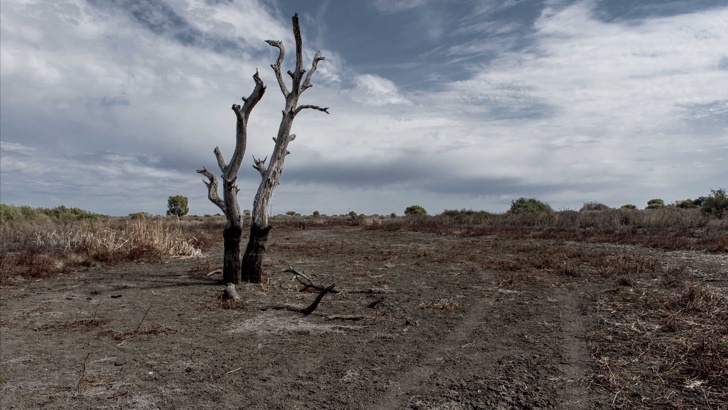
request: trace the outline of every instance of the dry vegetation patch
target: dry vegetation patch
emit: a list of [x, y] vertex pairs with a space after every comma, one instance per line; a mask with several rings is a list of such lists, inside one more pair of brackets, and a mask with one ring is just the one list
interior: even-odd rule
[[675, 285], [674, 271], [667, 270], [662, 272], [667, 278], [652, 278], [641, 275], [620, 276], [617, 280], [618, 286], [605, 293], [598, 304], [596, 312], [600, 325], [586, 335], [597, 367], [593, 382], [609, 389], [613, 395], [613, 404], [618, 407], [653, 407], [683, 409], [700, 407], [705, 408], [718, 408], [726, 404], [728, 387], [728, 300], [724, 292], [697, 281]]
[[203, 249], [208, 249], [216, 243], [219, 236], [217, 224], [185, 222], [169, 218], [136, 219], [120, 218], [108, 218], [100, 220], [83, 220], [67, 222], [9, 221], [2, 224], [0, 235], [2, 242], [0, 249], [0, 285], [8, 285], [19, 279], [45, 278], [60, 273], [68, 273], [81, 267], [88, 267], [98, 263], [110, 264], [128, 261], [140, 261], [157, 262], [170, 257], [200, 257]]
[[[13, 379], [0, 386], [19, 405], [38, 404], [36, 392], [21, 391], [40, 376], [45, 383], [61, 383], [41, 372], [60, 352], [26, 343], [37, 334], [27, 323], [29, 316], [57, 341], [63, 340], [67, 349], [62, 386], [105, 387], [106, 395], [82, 397], [75, 407], [104, 407], [105, 397], [119, 400], [120, 407], [135, 407], [134, 397], [149, 397], [149, 404], [166, 403], [176, 408], [213, 402], [223, 395], [255, 407], [311, 407], [364, 408], [372, 403], [431, 408], [512, 408], [538, 405], [542, 408], [728, 408], [728, 302], [726, 298], [728, 259], [720, 247], [726, 231], [724, 221], [703, 223], [691, 217], [676, 223], [685, 230], [664, 227], [666, 214], [615, 213], [611, 215], [564, 213], [537, 217], [472, 214], [447, 216], [468, 219], [469, 225], [442, 218], [379, 218], [380, 224], [357, 225], [358, 217], [317, 218], [297, 217], [275, 220], [263, 284], [240, 286], [241, 302], [222, 300], [213, 274], [220, 265], [222, 223], [204, 220], [160, 221], [168, 233], [211, 255], [200, 259], [154, 257], [144, 264], [123, 264], [107, 269], [113, 261], [143, 260], [148, 251], [120, 253], [87, 271], [8, 288], [7, 307], [26, 314], [1, 318], [2, 329], [13, 336], [13, 357], [3, 362]], [[27, 269], [26, 278], [44, 278], [55, 270], [62, 273], [100, 260], [51, 242], [35, 243], [34, 235], [25, 235], [26, 241], [4, 242], [0, 269]], [[330, 293], [310, 316], [271, 307], [308, 306], [318, 290], [297, 279], [294, 268], [310, 277], [313, 284], [337, 283], [340, 293]], [[128, 316], [110, 316], [103, 308], [77, 321], [53, 312], [88, 311], [88, 296], [112, 304]], [[127, 220], [99, 222], [123, 238]], [[72, 258], [63, 268], [53, 264], [63, 257]], [[80, 227], [71, 223], [68, 227], [46, 226], [47, 231]], [[47, 296], [61, 287], [68, 297]], [[133, 380], [119, 390], [118, 380]], [[36, 310], [45, 301], [55, 305]], [[150, 297], [155, 307], [149, 319]]]

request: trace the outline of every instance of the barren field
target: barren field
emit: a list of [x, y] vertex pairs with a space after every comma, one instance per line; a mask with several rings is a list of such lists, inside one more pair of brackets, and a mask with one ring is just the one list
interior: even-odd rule
[[[221, 266], [222, 246], [198, 258], [172, 259], [160, 264], [127, 263], [108, 267], [94, 266], [78, 272], [7, 286], [2, 289], [0, 388], [2, 409], [173, 409], [270, 409], [457, 409], [728, 408], [728, 298], [728, 254], [691, 251], [666, 251], [638, 246], [490, 235], [475, 236], [340, 226], [273, 229], [269, 243], [264, 284], [239, 287], [244, 303], [221, 302], [220, 275], [206, 275]], [[319, 286], [337, 285], [308, 317], [280, 307], [310, 305], [317, 292], [301, 292], [303, 286], [284, 270], [290, 266], [305, 273]]]

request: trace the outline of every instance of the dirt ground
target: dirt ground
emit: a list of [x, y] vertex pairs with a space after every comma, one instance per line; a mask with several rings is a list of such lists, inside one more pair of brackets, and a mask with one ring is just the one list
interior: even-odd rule
[[[219, 275], [205, 276], [221, 266], [222, 247], [200, 258], [171, 260], [158, 264], [134, 263], [88, 270], [3, 288], [1, 306], [0, 408], [5, 409], [183, 409], [472, 409], [534, 409], [651, 408], [728, 408], [726, 394], [710, 390], [711, 376], [681, 374], [685, 382], [660, 384], [662, 366], [618, 372], [617, 362], [638, 347], [625, 342], [649, 335], [653, 347], [676, 339], [682, 325], [671, 324], [677, 333], [659, 333], [660, 321], [632, 308], [649, 295], [668, 295], [675, 276], [682, 282], [708, 284], [712, 296], [725, 299], [728, 282], [728, 255], [684, 251], [669, 252], [632, 246], [487, 236], [473, 237], [404, 231], [368, 230], [361, 227], [277, 228], [271, 232], [263, 285], [247, 285], [238, 289], [245, 302], [237, 306], [217, 300], [223, 289]], [[299, 291], [302, 287], [285, 268], [301, 269], [319, 285], [337, 285], [310, 316], [278, 308], [282, 305], [307, 306], [317, 294]], [[625, 369], [649, 355], [646, 350], [621, 364]], [[718, 343], [728, 343], [723, 327], [717, 332]], [[634, 310], [619, 312], [619, 305]]]

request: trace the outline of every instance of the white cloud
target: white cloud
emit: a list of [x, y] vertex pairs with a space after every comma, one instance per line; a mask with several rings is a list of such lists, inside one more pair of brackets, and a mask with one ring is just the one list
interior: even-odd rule
[[390, 13], [394, 12], [398, 12], [411, 9], [425, 4], [428, 0], [375, 0], [373, 3], [374, 7], [381, 11]]
[[[325, 49], [312, 88], [304, 94], [302, 103], [331, 107], [331, 116], [308, 110], [296, 119], [287, 167], [311, 173], [296, 178], [287, 173], [274, 201], [284, 211], [295, 209], [293, 197], [311, 188], [310, 200], [336, 204], [337, 210], [311, 205], [323, 212], [342, 212], [347, 200], [357, 212], [383, 212], [376, 185], [388, 191], [385, 203], [408, 205], [412, 197], [434, 213], [438, 206], [483, 208], [494, 203], [506, 206], [513, 195], [539, 195], [557, 208], [590, 200], [614, 204], [640, 201], [635, 195], [662, 196], [667, 189], [677, 197], [703, 194], [716, 183], [720, 159], [728, 155], [728, 72], [725, 68], [728, 8], [624, 23], [599, 21], [588, 3], [577, 2], [568, 7], [546, 9], [527, 33], [513, 23], [463, 18], [456, 34], [470, 39], [459, 44], [447, 43], [446, 19], [439, 19], [432, 38], [440, 38], [447, 57], [469, 59], [461, 81], [446, 81], [448, 65], [427, 60], [438, 53], [413, 57], [406, 71], [416, 77], [416, 66], [430, 64], [437, 81], [415, 91], [366, 66], [356, 71], [346, 62], [347, 50]], [[110, 204], [134, 208], [119, 213], [144, 210], [163, 213], [167, 195], [189, 195], [195, 213], [216, 213], [195, 170], [200, 167], [216, 168], [212, 149], [218, 144], [228, 158], [233, 151], [235, 122], [229, 106], [253, 91], [252, 75], [257, 67], [269, 90], [251, 116], [249, 145], [240, 179], [242, 208], [254, 192], [257, 177], [250, 166], [250, 155], [269, 156], [284, 101], [269, 66], [277, 52], [261, 41], [270, 38], [286, 41], [289, 65], [294, 54], [289, 19], [251, 0], [210, 5], [201, 0], [168, 3], [200, 38], [183, 41], [167, 33], [156, 33], [133, 20], [123, 8], [94, 7], [85, 2], [68, 0], [45, 9], [35, 2], [3, 4], [1, 35], [3, 199], [40, 201], [44, 198], [94, 198], [100, 210]], [[426, 1], [378, 2], [384, 12], [418, 8], [412, 15], [428, 16]], [[345, 176], [361, 185], [344, 194]], [[307, 66], [315, 50], [305, 48]], [[305, 185], [286, 186], [286, 179]], [[25, 187], [39, 180], [30, 194]]]
[[408, 105], [412, 103], [400, 94], [395, 83], [390, 80], [371, 74], [363, 74], [354, 78], [355, 86], [352, 94], [352, 98], [361, 103], [374, 106], [403, 104]]

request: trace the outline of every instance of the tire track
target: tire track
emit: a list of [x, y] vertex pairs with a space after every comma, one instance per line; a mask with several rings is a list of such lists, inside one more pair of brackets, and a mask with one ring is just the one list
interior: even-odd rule
[[559, 293], [556, 298], [559, 304], [561, 329], [563, 339], [561, 347], [561, 359], [559, 368], [563, 374], [562, 401], [560, 408], [565, 409], [582, 409], [590, 407], [591, 396], [587, 387], [587, 376], [589, 372], [590, 355], [584, 339], [586, 332], [584, 321], [584, 314], [580, 307], [581, 295], [574, 291]]
[[[405, 408], [415, 393], [421, 389], [435, 372], [443, 366], [442, 358], [452, 356], [462, 346], [467, 344], [472, 340], [471, 336], [476, 330], [481, 328], [483, 323], [483, 317], [492, 310], [491, 302], [488, 298], [478, 297], [468, 310], [455, 328], [450, 331], [447, 337], [441, 340], [429, 351], [425, 359], [405, 372], [395, 381], [391, 382], [388, 392], [376, 402], [368, 406], [369, 409], [384, 409]], [[484, 277], [483, 281], [489, 279]]]

